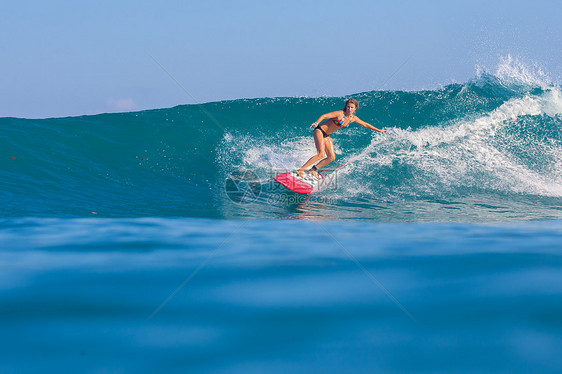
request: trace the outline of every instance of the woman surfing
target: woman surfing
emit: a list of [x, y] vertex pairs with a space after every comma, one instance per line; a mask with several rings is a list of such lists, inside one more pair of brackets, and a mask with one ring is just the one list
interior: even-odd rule
[[317, 170], [335, 160], [335, 154], [333, 144], [329, 135], [338, 130], [347, 128], [351, 123], [355, 122], [364, 127], [374, 131], [385, 133], [388, 131], [382, 129], [378, 129], [370, 124], [359, 119], [355, 114], [359, 106], [357, 100], [353, 99], [348, 99], [343, 110], [326, 113], [319, 117], [310, 127], [315, 127], [313, 133], [317, 154], [311, 157], [301, 168], [297, 170], [297, 174], [302, 178], [305, 170], [312, 165], [314, 166], [308, 171], [318, 178]]

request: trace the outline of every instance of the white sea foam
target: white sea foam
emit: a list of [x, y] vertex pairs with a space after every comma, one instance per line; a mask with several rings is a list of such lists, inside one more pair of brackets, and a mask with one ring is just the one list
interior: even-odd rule
[[501, 58], [494, 75], [505, 83], [521, 83], [533, 86], [547, 87], [550, 86], [552, 81], [538, 65], [530, 66], [511, 56], [511, 54]]
[[[367, 148], [354, 157], [358, 166], [363, 169], [373, 170], [396, 163], [409, 166], [416, 171], [413, 180], [402, 182], [414, 185], [416, 190], [429, 194], [433, 188], [448, 189], [462, 187], [488, 188], [497, 191], [560, 197], [562, 193], [562, 151], [560, 141], [555, 140], [540, 142], [528, 143], [521, 138], [521, 134], [511, 131], [505, 127], [516, 128], [519, 119], [525, 116], [555, 116], [562, 113], [562, 103], [560, 89], [552, 88], [542, 96], [527, 95], [522, 98], [511, 99], [490, 113], [481, 117], [466, 119], [445, 127], [433, 127], [416, 130], [393, 129], [386, 138], [376, 137]], [[543, 158], [540, 162], [548, 164], [548, 168], [535, 168], [532, 160], [522, 160], [514, 155], [508, 148], [515, 145], [522, 147], [532, 147], [532, 153]], [[375, 186], [365, 186], [362, 192]], [[375, 152], [377, 157], [370, 157]]]
[[[395, 168], [399, 165], [409, 168], [413, 174], [396, 185], [386, 186], [395, 193], [430, 194], [454, 190], [464, 187], [490, 189], [494, 191], [562, 197], [562, 151], [559, 141], [548, 141], [528, 144], [520, 138], [521, 134], [510, 132], [506, 127], [516, 127], [517, 121], [525, 116], [556, 116], [562, 114], [562, 94], [558, 88], [551, 88], [542, 95], [529, 95], [509, 100], [488, 114], [479, 117], [464, 119], [446, 126], [430, 127], [416, 130], [392, 128], [386, 136], [375, 135], [368, 146], [349, 157], [350, 166], [339, 171], [339, 178], [345, 178], [345, 195], [373, 194], [385, 182], [375, 179], [380, 168]], [[243, 136], [224, 135], [223, 143], [225, 148], [242, 150], [242, 162], [266, 173], [272, 170], [287, 170], [296, 169], [316, 151], [310, 137], [297, 137], [284, 140], [273, 139], [267, 140]], [[525, 162], [514, 156], [507, 146], [533, 147], [533, 154], [541, 155], [548, 167], [540, 169], [534, 167], [532, 159]]]
[[542, 69], [538, 64], [534, 64], [530, 65], [523, 62], [521, 60], [510, 55], [500, 57], [498, 64], [491, 71], [484, 66], [476, 65], [476, 83], [483, 79], [490, 77], [502, 85], [507, 87], [512, 86], [518, 86], [541, 87], [547, 88], [552, 86], [552, 80]]
[[[488, 113], [458, 119], [453, 122], [413, 130], [389, 127], [387, 135], [374, 134], [371, 142], [367, 147], [347, 156], [348, 166], [338, 171], [339, 185], [343, 186], [344, 196], [375, 195], [383, 188], [387, 194], [396, 196], [405, 195], [410, 196], [458, 193], [467, 189], [480, 189], [508, 193], [562, 197], [562, 140], [539, 136], [543, 119], [549, 123], [559, 123], [562, 112], [562, 92], [560, 87], [551, 84], [547, 76], [537, 67], [530, 68], [516, 59], [508, 56], [501, 60], [494, 75], [502, 85], [531, 86]], [[273, 170], [294, 170], [315, 153], [315, 147], [310, 136], [300, 136], [284, 139], [280, 133], [277, 138], [266, 139], [253, 135], [225, 134], [222, 144], [223, 153], [236, 152], [239, 156], [239, 162], [265, 172]], [[340, 154], [335, 140], [336, 153]], [[521, 126], [530, 121], [531, 125]]]

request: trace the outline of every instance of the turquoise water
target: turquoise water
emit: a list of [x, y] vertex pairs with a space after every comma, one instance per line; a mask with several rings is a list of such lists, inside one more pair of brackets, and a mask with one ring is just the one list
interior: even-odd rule
[[[315, 152], [308, 125], [322, 113], [341, 107], [344, 98], [269, 98], [220, 102], [130, 113], [36, 120], [1, 118], [0, 199], [4, 202], [3, 217], [89, 217], [95, 212], [98, 217], [146, 217], [256, 218], [263, 219], [312, 217], [401, 222], [498, 222], [537, 219], [557, 219], [561, 217], [562, 177], [562, 94], [559, 87], [503, 83], [493, 76], [481, 76], [475, 81], [423, 92], [398, 92], [376, 91], [354, 95], [361, 104], [358, 115], [376, 126], [388, 129], [388, 134], [375, 133], [356, 125], [334, 134], [337, 164], [346, 159], [349, 163], [337, 172], [332, 186], [304, 201], [292, 196], [288, 206], [285, 192], [274, 188], [272, 178], [277, 171], [297, 168]], [[252, 171], [263, 186], [257, 200], [250, 204], [233, 204], [225, 190], [225, 182], [231, 174], [241, 169]]]
[[37, 120], [0, 117], [0, 268], [1, 373], [62, 372], [339, 372], [558, 372], [562, 364], [562, 256], [562, 92], [560, 86], [527, 79], [481, 74], [472, 81], [420, 92], [374, 91], [353, 95], [360, 103], [358, 116], [389, 133], [376, 134], [357, 125], [333, 135], [337, 158], [335, 165], [346, 165], [325, 177], [328, 182], [322, 190], [309, 196], [294, 195], [271, 181], [276, 172], [297, 168], [315, 152], [308, 125], [322, 113], [341, 108], [344, 97], [243, 99], [138, 112]]

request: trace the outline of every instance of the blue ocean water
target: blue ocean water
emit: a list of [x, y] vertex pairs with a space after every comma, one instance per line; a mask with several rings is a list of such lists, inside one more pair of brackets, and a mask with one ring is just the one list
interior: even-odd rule
[[358, 126], [333, 134], [339, 169], [326, 175], [326, 185], [311, 196], [293, 194], [271, 181], [274, 173], [299, 167], [315, 150], [308, 125], [321, 114], [342, 107], [344, 97], [244, 99], [130, 113], [47, 119], [0, 118], [0, 268], [0, 373], [70, 372], [119, 373], [158, 372], [444, 372], [559, 372], [562, 365], [562, 113], [562, 88], [524, 73], [512, 64], [494, 74], [479, 73], [472, 81], [419, 92], [375, 91], [352, 95], [360, 102], [359, 117], [389, 132], [381, 135]]

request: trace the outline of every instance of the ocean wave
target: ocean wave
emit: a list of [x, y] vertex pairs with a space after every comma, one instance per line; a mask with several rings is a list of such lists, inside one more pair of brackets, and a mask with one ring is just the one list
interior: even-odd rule
[[[180, 216], [219, 218], [233, 216], [254, 217], [292, 217], [300, 208], [275, 207], [258, 201], [252, 206], [232, 207], [224, 188], [224, 182], [233, 171], [243, 167], [258, 175], [264, 184], [270, 182], [274, 171], [296, 169], [315, 152], [309, 126], [320, 114], [342, 107], [344, 97], [304, 98], [243, 99], [138, 112], [37, 120], [1, 118], [0, 197], [4, 202], [3, 216], [82, 216], [100, 215], [113, 217]], [[475, 78], [464, 84], [453, 84], [436, 89], [415, 92], [395, 91], [372, 91], [352, 95], [360, 101], [359, 117], [376, 126], [388, 129], [388, 134], [373, 133], [357, 125], [333, 135], [338, 166], [344, 159], [349, 163], [337, 173], [337, 188], [319, 192], [316, 197], [330, 198], [329, 217], [362, 218], [376, 206], [393, 203], [416, 204], [420, 201], [462, 200], [478, 195], [484, 205], [500, 197], [520, 204], [525, 199], [555, 198], [545, 203], [546, 217], [556, 217], [562, 193], [562, 91], [539, 70], [530, 68], [507, 56], [493, 75], [480, 68]]]

